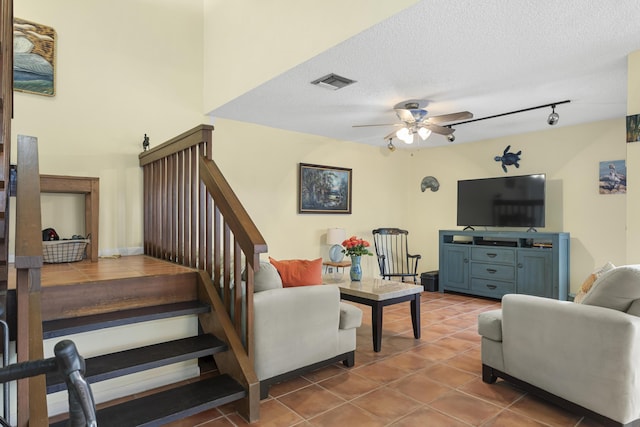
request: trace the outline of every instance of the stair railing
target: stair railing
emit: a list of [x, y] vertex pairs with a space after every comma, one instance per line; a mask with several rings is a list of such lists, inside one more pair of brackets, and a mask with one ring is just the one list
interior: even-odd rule
[[[267, 251], [267, 244], [212, 158], [211, 136], [214, 126], [200, 125], [156, 147], [140, 154], [139, 159], [143, 172], [144, 226], [144, 254], [205, 271], [209, 281], [201, 281], [208, 287], [200, 295], [210, 299], [218, 319], [214, 322], [200, 320], [204, 330], [223, 334], [220, 338], [227, 341], [235, 359], [227, 364], [226, 357], [216, 357], [217, 368], [241, 376], [236, 379], [248, 386], [250, 394], [248, 406], [256, 415], [259, 404], [259, 392], [254, 396], [255, 385], [253, 337], [253, 299], [254, 273], [259, 267], [259, 255]], [[211, 288], [217, 292], [209, 294]]]
[[[43, 359], [43, 338], [40, 297], [41, 281], [41, 270], [43, 258], [40, 194], [40, 179], [38, 158], [37, 139], [33, 137], [18, 135], [17, 158], [19, 177], [17, 185], [16, 202], [15, 263], [16, 273], [17, 325], [17, 338], [16, 349], [18, 362], [25, 362], [31, 360]], [[45, 379], [43, 375], [17, 381], [17, 412], [18, 426], [48, 425]]]

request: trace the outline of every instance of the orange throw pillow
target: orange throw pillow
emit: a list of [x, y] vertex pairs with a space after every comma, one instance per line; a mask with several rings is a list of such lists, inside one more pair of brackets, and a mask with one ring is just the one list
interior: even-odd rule
[[283, 260], [279, 261], [269, 257], [271, 263], [277, 270], [281, 277], [282, 281], [283, 287], [290, 287], [314, 285], [318, 285], [322, 284], [322, 258], [311, 260]]

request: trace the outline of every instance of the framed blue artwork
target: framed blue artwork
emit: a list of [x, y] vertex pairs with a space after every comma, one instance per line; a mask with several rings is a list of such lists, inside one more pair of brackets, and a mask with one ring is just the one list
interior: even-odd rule
[[13, 25], [14, 34], [13, 41], [14, 48], [13, 63], [14, 91], [50, 96], [55, 96], [55, 50], [56, 34], [54, 29], [44, 25], [18, 18], [14, 18]]
[[626, 194], [627, 184], [626, 177], [627, 175], [626, 164], [625, 160], [617, 160], [613, 161], [601, 161], [599, 164], [599, 194]]

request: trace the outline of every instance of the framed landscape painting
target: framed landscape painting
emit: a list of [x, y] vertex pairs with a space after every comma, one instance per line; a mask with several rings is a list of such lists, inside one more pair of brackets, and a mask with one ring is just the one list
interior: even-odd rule
[[352, 169], [300, 163], [299, 168], [298, 191], [298, 213], [318, 213], [351, 214]]
[[50, 96], [55, 96], [55, 49], [56, 33], [53, 28], [33, 22], [18, 18], [14, 18], [13, 27], [14, 62], [13, 67], [14, 90], [41, 95]]
[[640, 115], [631, 115], [626, 117], [627, 143], [640, 141]]

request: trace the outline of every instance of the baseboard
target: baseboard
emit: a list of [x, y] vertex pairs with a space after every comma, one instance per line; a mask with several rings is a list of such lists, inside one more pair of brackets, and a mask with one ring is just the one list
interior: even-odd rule
[[[99, 257], [129, 256], [136, 255], [144, 255], [144, 247], [130, 247], [128, 248], [115, 248], [99, 250]], [[8, 257], [10, 264], [15, 263], [15, 254], [10, 253]]]

